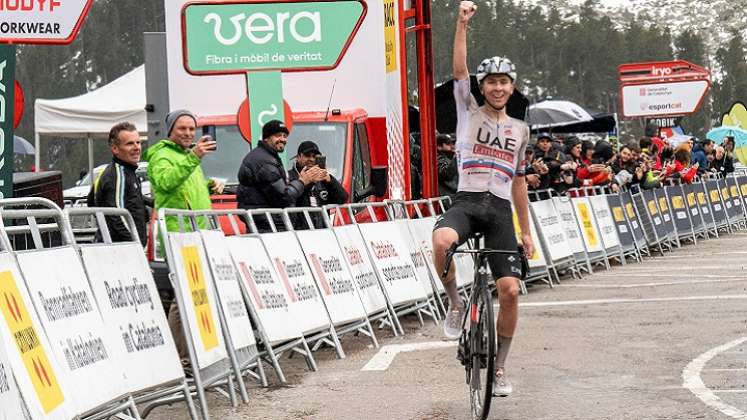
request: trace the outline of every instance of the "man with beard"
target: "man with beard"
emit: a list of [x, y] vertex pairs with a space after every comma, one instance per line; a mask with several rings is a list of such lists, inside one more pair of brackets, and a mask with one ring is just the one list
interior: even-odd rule
[[[306, 186], [324, 180], [327, 172], [316, 166], [303, 168], [299, 173], [298, 179], [290, 181], [284, 168], [279, 153], [284, 152], [290, 132], [283, 122], [276, 120], [271, 120], [262, 127], [262, 141], [251, 151], [244, 158], [238, 172], [239, 185], [237, 189], [237, 195], [238, 207], [242, 209], [281, 208], [294, 206], [299, 197], [304, 193]], [[271, 231], [269, 220], [259, 217], [255, 221], [257, 229], [261, 232]]]

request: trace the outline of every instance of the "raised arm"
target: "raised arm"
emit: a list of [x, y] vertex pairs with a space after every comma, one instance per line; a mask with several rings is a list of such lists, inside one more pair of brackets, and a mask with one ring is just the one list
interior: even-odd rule
[[475, 13], [477, 6], [471, 1], [466, 0], [460, 2], [457, 19], [453, 52], [453, 73], [455, 80], [464, 80], [469, 78], [469, 71], [467, 65], [467, 29], [469, 21]]

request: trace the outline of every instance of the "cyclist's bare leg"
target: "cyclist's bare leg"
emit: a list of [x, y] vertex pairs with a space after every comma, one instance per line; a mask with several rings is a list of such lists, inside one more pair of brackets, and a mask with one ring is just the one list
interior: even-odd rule
[[[459, 237], [457, 231], [449, 227], [442, 227], [434, 231], [432, 236], [433, 246], [433, 254], [434, 264], [439, 275], [442, 273], [445, 265], [446, 253], [453, 243], [458, 241]], [[452, 264], [445, 279], [441, 279], [450, 302], [452, 306], [459, 307], [462, 305], [455, 279], [455, 264]]]
[[496, 324], [498, 340], [498, 350], [496, 356], [496, 361], [497, 373], [502, 373], [505, 366], [505, 361], [509, 350], [510, 344], [516, 328], [518, 320], [518, 299], [520, 288], [518, 279], [514, 277], [503, 277], [496, 280], [496, 285], [498, 292], [498, 298], [500, 306]]

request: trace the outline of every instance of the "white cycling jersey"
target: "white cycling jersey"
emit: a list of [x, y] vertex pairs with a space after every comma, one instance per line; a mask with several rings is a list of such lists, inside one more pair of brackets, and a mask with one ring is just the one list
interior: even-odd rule
[[457, 115], [456, 148], [459, 170], [459, 180], [458, 191], [477, 192], [489, 192], [498, 197], [511, 201], [511, 187], [514, 176], [525, 176], [525, 152], [530, 136], [528, 125], [523, 121], [509, 117], [509, 122], [501, 124], [484, 109], [485, 105], [479, 106], [470, 91], [470, 79], [455, 80], [454, 93]]

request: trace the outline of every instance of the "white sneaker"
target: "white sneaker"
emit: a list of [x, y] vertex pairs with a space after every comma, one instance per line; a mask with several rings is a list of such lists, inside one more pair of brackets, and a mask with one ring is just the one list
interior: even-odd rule
[[462, 323], [464, 312], [465, 311], [464, 306], [454, 308], [450, 305], [445, 318], [443, 325], [443, 329], [445, 337], [449, 340], [458, 340], [462, 333]]
[[493, 397], [504, 397], [509, 396], [512, 392], [513, 388], [505, 373], [505, 372], [500, 371], [496, 373], [493, 388]]

